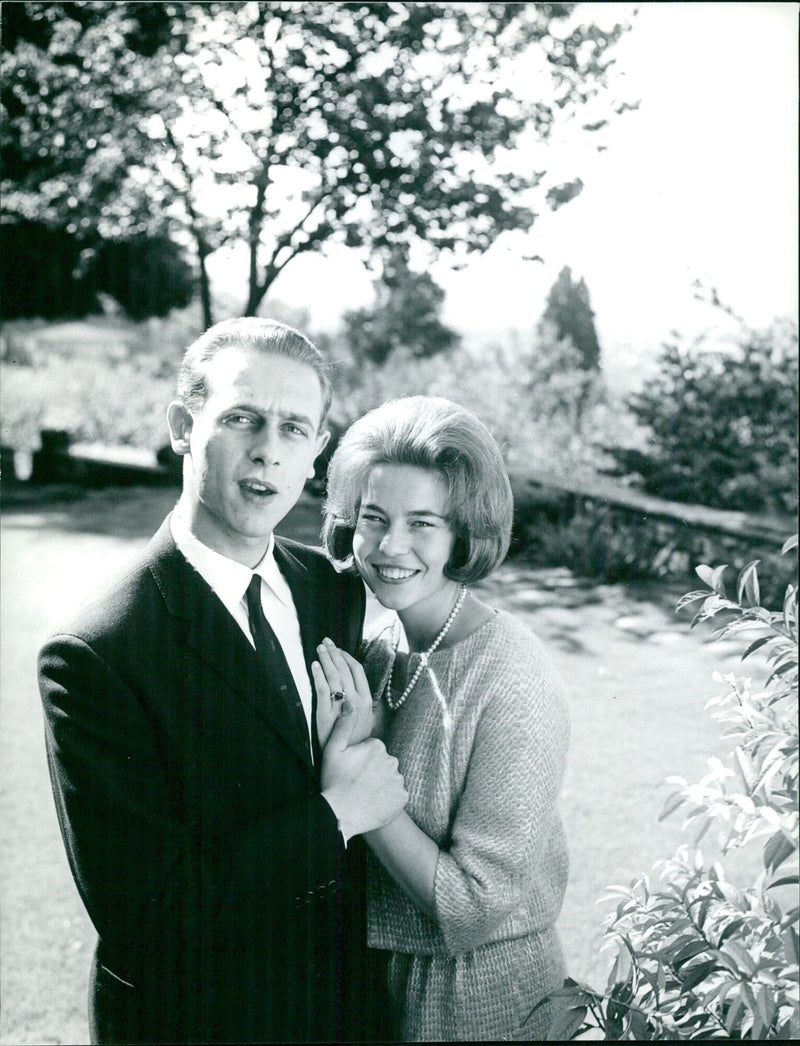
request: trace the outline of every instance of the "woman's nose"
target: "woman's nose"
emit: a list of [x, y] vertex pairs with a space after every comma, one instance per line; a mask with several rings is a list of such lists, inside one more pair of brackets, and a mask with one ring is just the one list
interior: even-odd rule
[[384, 533], [379, 545], [380, 550], [389, 555], [396, 555], [408, 550], [408, 543], [406, 533], [399, 528], [391, 527]]

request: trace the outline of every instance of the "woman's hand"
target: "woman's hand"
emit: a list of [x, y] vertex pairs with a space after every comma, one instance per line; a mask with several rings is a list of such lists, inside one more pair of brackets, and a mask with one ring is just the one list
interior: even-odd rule
[[351, 745], [371, 736], [373, 724], [372, 695], [363, 669], [359, 662], [326, 638], [317, 648], [319, 660], [312, 663], [311, 669], [317, 697], [316, 725], [320, 747], [324, 749], [336, 720], [340, 714], [345, 699], [349, 702], [357, 718], [352, 734]]

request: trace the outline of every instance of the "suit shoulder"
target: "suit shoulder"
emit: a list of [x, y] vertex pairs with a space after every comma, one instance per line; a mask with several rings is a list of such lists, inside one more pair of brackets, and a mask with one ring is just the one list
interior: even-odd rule
[[345, 587], [349, 587], [355, 582], [360, 581], [356, 575], [340, 573], [336, 571], [323, 548], [318, 546], [312, 546], [287, 538], [276, 536], [276, 542], [283, 552], [295, 558], [309, 573], [313, 578], [329, 583], [336, 582]]

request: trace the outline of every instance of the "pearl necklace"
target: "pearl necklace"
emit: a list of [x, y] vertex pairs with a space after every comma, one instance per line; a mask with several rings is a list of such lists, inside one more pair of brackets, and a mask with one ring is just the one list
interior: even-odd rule
[[405, 701], [408, 695], [412, 691], [422, 672], [427, 666], [430, 655], [437, 649], [448, 633], [465, 599], [467, 592], [466, 586], [462, 585], [459, 595], [449, 615], [442, 628], [427, 651], [420, 654], [420, 661], [411, 679], [398, 699], [392, 698], [392, 682], [397, 655], [397, 646], [395, 646], [394, 655], [385, 690], [385, 699], [388, 706], [392, 711], [397, 711]]

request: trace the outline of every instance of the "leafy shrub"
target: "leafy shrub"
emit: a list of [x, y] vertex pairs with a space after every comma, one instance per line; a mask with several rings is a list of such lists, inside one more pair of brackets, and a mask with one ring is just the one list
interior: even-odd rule
[[[768, 673], [762, 687], [732, 674], [714, 677], [728, 686], [725, 693], [707, 702], [736, 746], [727, 761], [711, 758], [709, 773], [696, 785], [672, 777], [676, 789], [668, 798], [661, 818], [683, 809], [693, 832], [693, 847], [685, 846], [663, 865], [660, 886], [643, 875], [628, 886], [609, 888], [620, 899], [605, 932], [617, 952], [604, 993], [569, 980], [557, 994], [566, 1004], [550, 1031], [550, 1039], [574, 1039], [601, 1031], [606, 1039], [788, 1039], [800, 1036], [798, 865], [797, 585], [788, 586], [781, 612], [768, 612], [761, 604], [755, 561], [739, 573], [736, 598], [728, 597], [722, 580], [726, 567], [697, 567], [698, 576], [710, 587], [684, 596], [678, 608], [703, 601], [692, 625], [724, 613], [729, 619], [717, 635], [721, 638], [742, 634], [749, 640], [742, 659], [758, 653]], [[753, 843], [761, 846], [764, 870], [748, 885], [737, 888], [723, 866], [722, 858]], [[708, 864], [695, 845], [712, 829], [719, 830], [720, 859]], [[797, 546], [797, 537], [785, 542], [784, 553]]]
[[629, 408], [646, 433], [644, 446], [608, 446], [616, 465], [612, 474], [634, 477], [646, 492], [672, 500], [697, 503], [724, 509], [795, 514], [797, 503], [798, 364], [796, 327], [776, 323], [764, 332], [745, 330], [729, 352], [685, 350], [676, 343], [666, 345], [660, 360], [660, 371], [629, 399]]
[[578, 575], [597, 579], [605, 583], [634, 582], [648, 578], [679, 578], [690, 576], [695, 565], [704, 561], [725, 558], [737, 572], [751, 559], [758, 555], [762, 604], [771, 608], [781, 606], [787, 585], [795, 573], [786, 557], [780, 555], [777, 547], [762, 539], [704, 531], [684, 524], [633, 512], [615, 512], [600, 501], [592, 507], [584, 505], [578, 515], [572, 515], [561, 500], [552, 511], [548, 505], [523, 504], [517, 510], [511, 552], [537, 567], [563, 566]]

